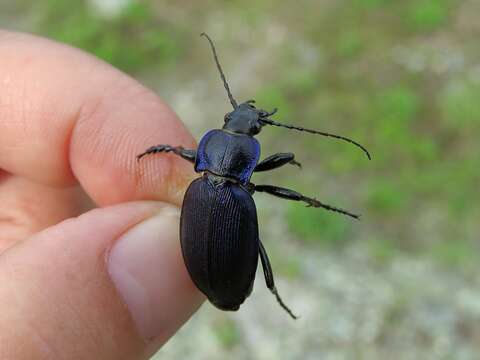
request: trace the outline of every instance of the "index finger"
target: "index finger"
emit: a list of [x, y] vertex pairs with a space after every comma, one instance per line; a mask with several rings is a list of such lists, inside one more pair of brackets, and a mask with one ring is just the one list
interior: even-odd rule
[[171, 155], [160, 156], [137, 163], [135, 156], [149, 146], [159, 144], [181, 145], [187, 148], [195, 147], [195, 142], [174, 112], [153, 93], [128, 76], [97, 59], [76, 49], [44, 39], [24, 34], [0, 31], [0, 169], [25, 177], [40, 183], [56, 186], [66, 186], [78, 182], [98, 205], [105, 205], [139, 199], [157, 199], [179, 204], [186, 185], [193, 176], [192, 165]]

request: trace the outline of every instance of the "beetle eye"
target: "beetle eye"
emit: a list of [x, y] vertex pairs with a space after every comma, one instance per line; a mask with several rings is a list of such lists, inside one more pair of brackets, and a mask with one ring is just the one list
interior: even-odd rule
[[227, 112], [227, 114], [225, 114], [224, 118], [224, 122], [228, 122], [226, 121], [230, 120], [230, 116]]

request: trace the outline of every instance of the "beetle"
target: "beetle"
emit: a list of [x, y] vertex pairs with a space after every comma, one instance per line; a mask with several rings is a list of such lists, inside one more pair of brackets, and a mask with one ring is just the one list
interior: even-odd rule
[[137, 156], [137, 161], [150, 154], [171, 152], [194, 164], [194, 170], [202, 175], [191, 183], [186, 191], [182, 206], [180, 222], [180, 238], [183, 257], [192, 281], [214, 306], [222, 310], [236, 311], [252, 291], [259, 256], [262, 265], [267, 287], [273, 293], [281, 307], [293, 318], [298, 318], [284, 303], [275, 286], [272, 269], [265, 249], [259, 237], [257, 214], [256, 208], [252, 195], [256, 192], [263, 192], [285, 199], [304, 202], [309, 206], [336, 212], [358, 219], [359, 215], [321, 202], [293, 190], [271, 185], [256, 185], [250, 181], [252, 173], [276, 169], [287, 164], [301, 167], [300, 163], [296, 161], [293, 153], [277, 153], [260, 161], [260, 145], [254, 136], [258, 134], [264, 126], [269, 125], [331, 137], [352, 143], [362, 149], [370, 160], [370, 154], [362, 145], [348, 138], [333, 134], [280, 123], [269, 118], [278, 111], [266, 111], [255, 107], [253, 99], [239, 104], [233, 97], [219, 61], [214, 43], [207, 34], [201, 33], [209, 42], [218, 71], [222, 80], [233, 110], [225, 115], [223, 128], [208, 131], [201, 139], [197, 149], [186, 149], [181, 146], [161, 145], [152, 146]]

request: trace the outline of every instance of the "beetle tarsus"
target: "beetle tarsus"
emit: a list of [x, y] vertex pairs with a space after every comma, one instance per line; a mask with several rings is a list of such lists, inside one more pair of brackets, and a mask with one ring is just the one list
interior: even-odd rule
[[306, 202], [308, 204], [307, 207], [314, 207], [319, 208], [319, 207], [323, 208], [327, 210], [336, 212], [352, 217], [358, 220], [360, 219], [360, 215], [359, 214], [355, 214], [343, 209], [339, 208], [326, 204], [322, 203], [316, 199], [314, 198], [303, 197], [302, 201]]
[[181, 146], [175, 147], [168, 145], [161, 144], [161, 145], [152, 146], [142, 153], [137, 156], [137, 162], [142, 158], [147, 155], [163, 152], [172, 152], [177, 155], [188, 161], [194, 163], [196, 158], [196, 150], [192, 149], [185, 149]]
[[259, 239], [259, 252], [264, 274], [267, 287], [275, 296], [277, 301], [282, 308], [294, 319], [298, 319], [298, 316], [293, 313], [290, 309], [283, 301], [278, 293], [274, 282], [273, 273], [269, 259], [265, 249], [261, 241]]
[[275, 295], [277, 301], [282, 308], [295, 320], [296, 320], [300, 317], [299, 316], [294, 314], [291, 310], [283, 301], [279, 295], [277, 290], [275, 286], [269, 290]]
[[301, 163], [294, 160], [291, 160], [289, 163], [289, 164], [294, 165], [298, 167], [300, 168], [298, 169], [302, 169], [302, 167]]
[[268, 185], [258, 185], [252, 184], [255, 191], [267, 193], [281, 198], [296, 201], [301, 201], [306, 203], [307, 207], [324, 208], [324, 209], [346, 215], [359, 220], [360, 215], [352, 213], [346, 210], [329, 205], [321, 202], [314, 198], [310, 198], [305, 196], [300, 193], [293, 190], [276, 186]]

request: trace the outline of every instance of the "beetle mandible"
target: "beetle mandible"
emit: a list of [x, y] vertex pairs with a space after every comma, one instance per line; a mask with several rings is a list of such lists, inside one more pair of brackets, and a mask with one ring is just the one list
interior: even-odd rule
[[201, 33], [209, 42], [215, 62], [234, 111], [225, 114], [223, 128], [210, 130], [201, 139], [197, 149], [185, 149], [180, 146], [160, 145], [152, 146], [136, 157], [139, 161], [145, 155], [163, 152], [171, 152], [194, 164], [195, 171], [203, 175], [191, 183], [185, 194], [182, 207], [180, 223], [180, 238], [183, 257], [190, 276], [195, 284], [218, 309], [236, 311], [252, 291], [259, 256], [262, 265], [267, 287], [275, 296], [279, 304], [293, 319], [297, 318], [282, 300], [276, 289], [272, 270], [266, 251], [259, 238], [256, 208], [252, 196], [255, 192], [264, 192], [285, 199], [304, 202], [309, 206], [322, 208], [359, 219], [359, 215], [321, 202], [314, 198], [307, 197], [296, 191], [272, 185], [256, 185], [250, 181], [253, 172], [272, 170], [287, 164], [301, 166], [296, 160], [293, 153], [278, 153], [270, 156], [259, 162], [260, 152], [260, 143], [254, 138], [266, 124], [340, 139], [351, 143], [361, 148], [370, 160], [370, 154], [362, 145], [346, 137], [276, 122], [270, 118], [277, 110], [267, 111], [254, 107], [255, 100], [249, 100], [239, 104], [233, 97], [219, 62], [214, 44], [207, 34]]

